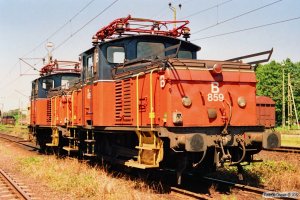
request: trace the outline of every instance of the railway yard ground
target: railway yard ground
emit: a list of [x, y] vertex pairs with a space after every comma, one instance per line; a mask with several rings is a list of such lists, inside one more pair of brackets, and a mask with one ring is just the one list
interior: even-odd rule
[[[21, 182], [29, 187], [31, 192], [36, 199], [170, 199], [174, 200], [179, 199], [197, 199], [197, 197], [184, 197], [173, 194], [170, 189], [166, 189], [163, 183], [153, 181], [150, 183], [137, 178], [133, 178], [121, 172], [113, 172], [107, 165], [95, 166], [88, 165], [86, 162], [80, 162], [75, 159], [68, 158], [60, 159], [52, 155], [47, 156], [39, 154], [37, 150], [31, 149], [25, 149], [16, 144], [0, 139], [0, 169], [15, 175], [23, 181]], [[254, 157], [257, 160], [264, 160], [264, 162], [257, 162], [245, 167], [244, 176], [244, 180], [239, 183], [277, 192], [297, 192], [300, 194], [300, 153], [287, 153], [267, 151], [263, 151]], [[206, 188], [200, 192], [204, 199], [220, 199], [225, 200], [234, 199], [264, 199], [261, 195], [255, 195], [248, 192], [219, 185], [200, 183], [192, 183], [198, 187]], [[208, 176], [234, 182], [238, 182], [236, 168], [231, 167], [228, 167]], [[0, 132], [8, 132], [18, 137], [22, 136], [26, 139], [26, 127], [8, 127], [0, 126]], [[289, 143], [285, 146], [292, 144], [299, 144], [300, 138], [297, 132], [292, 136], [286, 135], [287, 139], [282, 141]]]

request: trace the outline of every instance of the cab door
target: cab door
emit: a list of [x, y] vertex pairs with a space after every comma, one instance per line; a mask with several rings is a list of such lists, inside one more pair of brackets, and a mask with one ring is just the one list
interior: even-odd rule
[[38, 80], [34, 80], [36, 81], [32, 82], [32, 90], [31, 97], [30, 114], [30, 125], [35, 125], [36, 123], [36, 101], [38, 90]]
[[93, 56], [91, 55], [89, 55], [85, 57], [84, 58], [85, 63], [84, 68], [84, 84], [82, 94], [83, 92], [83, 114], [84, 120], [83, 124], [86, 125], [92, 125], [92, 113], [93, 115], [92, 108], [92, 92], [93, 86], [92, 88], [93, 82]]
[[95, 48], [93, 53], [86, 55], [83, 56], [83, 64], [84, 69], [83, 74], [84, 78], [83, 95], [83, 109], [84, 125], [93, 125], [93, 99], [94, 81], [97, 80], [97, 76], [98, 54], [98, 50], [99, 49]]

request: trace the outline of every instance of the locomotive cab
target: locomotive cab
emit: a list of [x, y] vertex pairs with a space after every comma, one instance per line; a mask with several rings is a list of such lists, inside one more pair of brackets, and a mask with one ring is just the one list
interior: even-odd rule
[[198, 46], [189, 42], [172, 37], [157, 35], [137, 35], [133, 36], [122, 37], [100, 43], [96, 43], [94, 47], [81, 54], [81, 57], [83, 69], [82, 78], [84, 82], [91, 80], [112, 80], [113, 76], [112, 71], [115, 66], [124, 64], [126, 62], [131, 62], [140, 60], [161, 59], [168, 58], [193, 59], [197, 59], [197, 53], [201, 48]]
[[60, 89], [67, 89], [73, 84], [77, 81], [79, 80], [80, 76], [78, 73], [68, 73], [60, 74], [62, 73], [58, 74], [53, 74], [45, 76], [43, 76], [33, 81], [32, 82], [32, 90], [31, 99], [43, 98], [47, 98], [49, 92], [54, 91]]

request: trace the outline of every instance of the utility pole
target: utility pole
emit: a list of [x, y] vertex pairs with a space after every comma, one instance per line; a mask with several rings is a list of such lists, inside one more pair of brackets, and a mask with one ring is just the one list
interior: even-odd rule
[[293, 90], [291, 82], [290, 81], [289, 87], [291, 95], [291, 98], [292, 102], [290, 103], [292, 103], [291, 107], [294, 107], [295, 117], [298, 130], [299, 129], [300, 129], [299, 125], [298, 116], [297, 110], [294, 97], [293, 92]]
[[22, 116], [21, 118], [22, 114], [21, 109], [21, 105], [20, 101], [21, 101], [19, 97], [19, 109], [18, 116], [19, 114], [18, 120], [18, 124], [21, 125], [21, 124]]
[[289, 127], [291, 127], [293, 123], [293, 107], [294, 109], [295, 117], [298, 130], [299, 129], [300, 129], [299, 125], [297, 109], [296, 106], [293, 93], [293, 90], [290, 78], [290, 73], [288, 73], [288, 119], [289, 117], [288, 122]]
[[291, 98], [290, 83], [290, 73], [288, 73], [288, 129], [290, 129], [292, 122], [293, 115], [292, 110]]
[[282, 82], [283, 80], [282, 87], [282, 127], [285, 128], [285, 121], [286, 123], [285, 119], [286, 121], [285, 116], [285, 76], [284, 71], [284, 67], [283, 65], [282, 74], [282, 80], [283, 78]]

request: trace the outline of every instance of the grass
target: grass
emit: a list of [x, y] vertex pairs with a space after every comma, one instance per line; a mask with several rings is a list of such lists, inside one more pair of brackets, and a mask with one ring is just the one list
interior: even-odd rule
[[234, 195], [222, 195], [221, 198], [221, 200], [238, 200], [238, 198]]
[[252, 164], [244, 168], [247, 173], [254, 173], [259, 177], [260, 183], [275, 191], [293, 191], [295, 190], [300, 191], [300, 174], [298, 170], [299, 165], [292, 164], [289, 162], [284, 161], [280, 161], [266, 160], [265, 162]]
[[15, 126], [11, 125], [2, 125], [1, 123], [0, 128], [0, 132], [2, 132], [15, 136], [20, 137], [25, 139], [28, 138], [28, 131], [27, 126], [23, 125], [20, 125], [16, 124]]
[[21, 158], [19, 161], [20, 165], [18, 170], [22, 170], [24, 174], [30, 176], [34, 179], [38, 180], [42, 180], [46, 182], [50, 188], [56, 191], [68, 193], [75, 197], [82, 198], [89, 198], [95, 196], [101, 187], [100, 182], [105, 185], [106, 175], [105, 171], [97, 170], [72, 160], [57, 160], [53, 157], [38, 157], [40, 158], [32, 157], [28, 157], [26, 158]]
[[288, 126], [284, 127], [280, 126], [275, 128], [277, 132], [280, 132], [282, 134], [300, 134], [300, 129], [299, 131], [298, 126], [295, 125], [291, 127], [286, 127]]
[[[73, 159], [58, 159], [53, 156], [17, 156], [14, 151], [11, 151], [0, 145], [0, 162], [10, 162], [13, 169], [28, 177], [33, 181], [46, 185], [54, 191], [61, 193], [68, 194], [68, 199], [165, 199], [164, 195], [155, 194], [152, 188], [141, 180], [129, 180], [129, 178], [122, 175], [117, 177], [112, 175], [104, 167], [92, 167]], [[266, 186], [267, 189], [277, 191], [296, 191], [300, 192], [300, 162], [300, 156], [293, 154], [273, 154], [269, 152], [266, 153], [262, 152], [254, 157], [257, 159], [264, 159], [263, 163], [253, 163], [245, 168], [245, 183], [255, 186]], [[232, 167], [228, 167], [218, 172], [221, 178], [227, 178], [231, 181], [235, 181], [237, 172], [236, 168]], [[283, 140], [283, 145], [291, 144], [295, 144], [299, 145], [299, 139], [289, 135], [282, 134]], [[27, 130], [22, 127], [18, 127], [0, 126], [0, 131], [9, 132], [13, 134], [19, 129], [23, 135]], [[231, 196], [221, 196], [222, 199], [235, 199], [235, 195]], [[11, 159], [17, 157], [14, 161], [2, 161], [6, 157]]]
[[300, 130], [294, 129], [288, 130], [287, 128], [279, 127], [277, 129], [276, 127], [276, 132], [280, 133], [281, 135], [281, 146], [285, 146], [300, 147]]
[[285, 146], [300, 147], [300, 137], [295, 135], [296, 136], [290, 135], [286, 135], [282, 134], [281, 137], [281, 146]]
[[[244, 166], [244, 181], [241, 183], [248, 185], [259, 187], [262, 187], [266, 189], [275, 191], [279, 192], [296, 191], [300, 193], [300, 172], [299, 170], [300, 166], [299, 155], [295, 154], [279, 154], [267, 152], [262, 152], [255, 156], [255, 159], [263, 159], [263, 162], [259, 162], [251, 163], [250, 165]], [[237, 167], [231, 167], [227, 166], [223, 169], [220, 169], [217, 175], [214, 174], [215, 177], [225, 179], [229, 181], [238, 182], [237, 175]]]
[[104, 167], [93, 167], [74, 159], [58, 159], [54, 156], [24, 155], [16, 155], [16, 152], [2, 146], [0, 146], [0, 155], [1, 153], [0, 163], [9, 163], [9, 169], [17, 172], [30, 179], [30, 182], [35, 182], [41, 185], [47, 185], [48, 188], [58, 194], [65, 194], [61, 197], [57, 197], [57, 199], [63, 198], [66, 199], [142, 199], [164, 199], [164, 195], [156, 194], [151, 187], [141, 180], [131, 180], [124, 175], [114, 176], [108, 172]]

